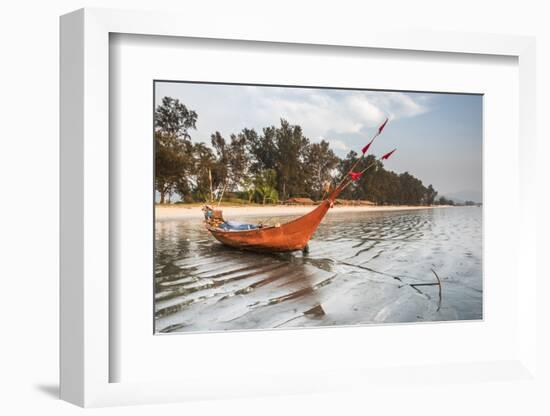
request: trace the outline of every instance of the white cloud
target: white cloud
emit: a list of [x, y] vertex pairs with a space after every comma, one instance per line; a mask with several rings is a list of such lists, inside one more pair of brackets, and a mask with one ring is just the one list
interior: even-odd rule
[[370, 134], [387, 117], [393, 120], [406, 117], [413, 117], [428, 111], [429, 100], [423, 95], [413, 95], [397, 92], [333, 90], [324, 89], [265, 87], [223, 85], [169, 84], [159, 85], [157, 99], [165, 95], [175, 96], [199, 114], [198, 128], [193, 137], [199, 140], [209, 141], [210, 134], [217, 130], [227, 137], [232, 133], [238, 133], [243, 127], [254, 128], [260, 131], [264, 127], [278, 124], [281, 117], [292, 123], [302, 126], [305, 135], [313, 141], [328, 140], [335, 149], [348, 150], [346, 144], [340, 140], [331, 139], [331, 136], [346, 134]]
[[384, 119], [386, 115], [382, 109], [374, 104], [372, 99], [368, 99], [364, 94], [356, 94], [348, 96], [344, 101], [345, 106], [343, 110], [347, 116], [353, 119], [362, 121], [362, 123], [356, 122], [352, 129], [355, 130], [358, 126], [369, 125]]
[[312, 138], [316, 138], [321, 136], [330, 137], [331, 133], [359, 133], [363, 130], [379, 125], [386, 116], [394, 120], [403, 117], [412, 117], [427, 111], [427, 107], [406, 94], [395, 92], [367, 92], [351, 91], [339, 92], [323, 90], [295, 90], [290, 94], [281, 93], [275, 94], [269, 89], [263, 89], [259, 95], [257, 90], [254, 95], [255, 107], [255, 112], [258, 118], [270, 124], [274, 123], [273, 117], [282, 117], [292, 123], [301, 125], [306, 135]]
[[349, 149], [349, 148], [343, 141], [334, 139], [326, 139], [330, 144], [332, 148], [345, 151]]

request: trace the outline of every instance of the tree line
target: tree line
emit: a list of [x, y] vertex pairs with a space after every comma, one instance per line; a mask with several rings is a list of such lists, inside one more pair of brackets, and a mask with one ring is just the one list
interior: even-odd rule
[[[155, 110], [155, 187], [161, 204], [177, 201], [188, 202], [204, 202], [232, 198], [258, 203], [275, 203], [298, 197], [306, 197], [316, 201], [322, 199], [328, 189], [346, 174], [360, 155], [351, 150], [343, 160], [335, 154], [327, 141], [312, 142], [304, 135], [301, 127], [281, 118], [279, 126], [266, 126], [261, 132], [247, 128], [226, 138], [216, 131], [211, 136], [211, 148], [202, 142], [192, 142], [190, 131], [196, 129], [198, 114], [176, 99], [165, 96]], [[436, 200], [437, 192], [432, 185], [424, 186], [422, 182], [407, 172], [399, 174], [386, 170], [381, 162], [369, 155], [363, 165], [376, 164], [360, 179], [344, 190], [339, 198], [371, 201], [377, 204], [431, 205], [440, 201]]]

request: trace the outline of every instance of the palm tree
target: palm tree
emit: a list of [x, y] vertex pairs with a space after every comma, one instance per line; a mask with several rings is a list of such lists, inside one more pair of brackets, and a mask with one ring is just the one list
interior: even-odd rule
[[278, 202], [278, 194], [275, 188], [267, 184], [266, 184], [259, 186], [256, 190], [256, 191], [262, 199], [262, 204], [264, 204], [265, 206], [266, 201], [270, 201], [274, 203]]
[[264, 204], [268, 201], [277, 202], [278, 200], [278, 194], [276, 188], [276, 174], [275, 170], [271, 169], [267, 169], [259, 173], [256, 177], [254, 181], [254, 190], [259, 196], [262, 200], [262, 204]]

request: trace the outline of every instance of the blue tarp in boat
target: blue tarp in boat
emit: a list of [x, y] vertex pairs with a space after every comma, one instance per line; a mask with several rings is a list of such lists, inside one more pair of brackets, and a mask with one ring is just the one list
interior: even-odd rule
[[253, 230], [258, 228], [258, 225], [252, 224], [241, 223], [233, 221], [226, 221], [218, 226], [220, 228], [226, 231], [236, 231]]

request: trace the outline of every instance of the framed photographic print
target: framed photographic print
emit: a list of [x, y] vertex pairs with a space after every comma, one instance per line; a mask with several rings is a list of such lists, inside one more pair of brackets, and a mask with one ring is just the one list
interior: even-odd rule
[[270, 394], [338, 391], [365, 386], [375, 390], [397, 378], [404, 384], [442, 382], [530, 379], [534, 367], [535, 317], [534, 218], [527, 213], [533, 165], [527, 154], [534, 140], [534, 41], [529, 38], [485, 35], [365, 32], [329, 34], [319, 27], [305, 35], [297, 29], [281, 32], [269, 25], [246, 36], [233, 34], [228, 26], [208, 29], [194, 22], [182, 29], [178, 15], [86, 9], [61, 18], [61, 398], [83, 406], [143, 403]]
[[[265, 329], [454, 320], [482, 320], [482, 94], [437, 93], [169, 81], [154, 82], [155, 203], [155, 333]], [[224, 218], [223, 207], [234, 219]]]

